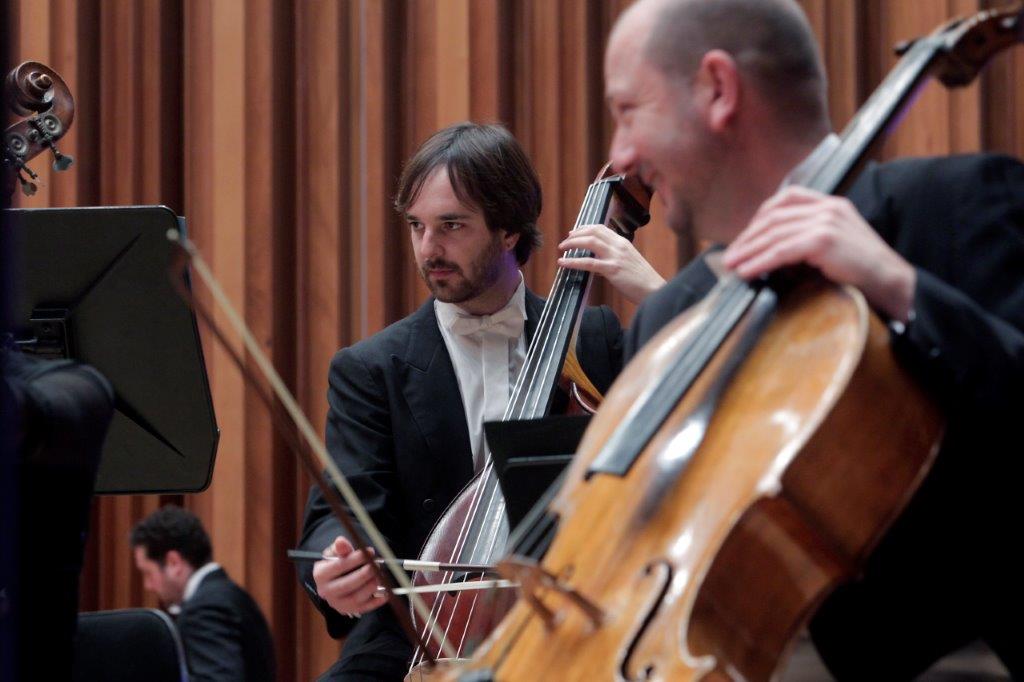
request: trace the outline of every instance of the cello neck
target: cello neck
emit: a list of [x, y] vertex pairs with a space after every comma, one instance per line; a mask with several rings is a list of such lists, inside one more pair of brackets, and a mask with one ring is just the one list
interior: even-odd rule
[[969, 84], [994, 54], [1024, 39], [1024, 10], [1019, 8], [986, 11], [969, 18], [954, 21], [940, 28], [932, 34], [896, 48], [902, 58], [840, 134], [841, 143], [832, 154], [827, 155], [813, 172], [805, 186], [827, 194], [842, 193], [850, 184], [860, 163], [882, 138], [884, 133], [909, 106], [917, 92], [934, 76], [948, 87], [961, 87]]
[[[539, 418], [548, 414], [568, 350], [575, 333], [591, 280], [590, 272], [559, 267], [530, 344], [525, 362], [517, 380], [504, 416], [504, 420], [521, 420]], [[584, 225], [604, 222], [613, 195], [615, 182], [620, 181], [619, 176], [601, 179], [590, 185], [574, 226], [574, 230]], [[569, 258], [593, 255], [587, 251], [575, 250], [565, 253]]]

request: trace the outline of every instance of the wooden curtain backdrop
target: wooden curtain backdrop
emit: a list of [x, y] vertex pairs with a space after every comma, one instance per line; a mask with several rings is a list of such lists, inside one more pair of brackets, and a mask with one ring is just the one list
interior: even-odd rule
[[[605, 158], [611, 129], [602, 94], [602, 51], [611, 22], [627, 0], [10, 0], [11, 64], [30, 58], [48, 63], [64, 75], [77, 100], [76, 124], [60, 146], [77, 159], [70, 172], [54, 178], [43, 162], [40, 192], [16, 203], [32, 207], [161, 203], [186, 216], [200, 247], [320, 429], [325, 419], [326, 369], [333, 351], [368, 335], [412, 311], [427, 294], [412, 265], [408, 239], [389, 202], [402, 161], [432, 130], [462, 119], [505, 122], [523, 143], [539, 170], [546, 199], [541, 223], [546, 242], [525, 269], [529, 285], [546, 292], [555, 271], [555, 246], [574, 219], [585, 188]], [[282, 679], [310, 679], [334, 661], [338, 650], [297, 585], [284, 551], [295, 543], [308, 481], [274, 435], [264, 411], [219, 349], [207, 343], [207, 359], [222, 438], [212, 485], [203, 494], [169, 498], [198, 512], [210, 531], [217, 560], [256, 597], [273, 628]], [[989, 3], [972, 0], [803, 0], [828, 63], [833, 121], [841, 127], [894, 63], [891, 45], [930, 30], [947, 17], [977, 11]], [[1017, 49], [999, 57], [976, 86], [953, 94], [932, 86], [881, 153], [882, 157], [990, 150], [1024, 154], [1024, 53]], [[84, 611], [152, 604], [133, 567], [126, 536], [131, 525], [163, 501], [153, 496], [96, 499], [81, 601]], [[656, 216], [653, 224], [640, 232], [639, 246], [661, 273], [671, 275], [688, 255]], [[600, 286], [596, 299], [609, 303], [628, 321], [633, 308]]]

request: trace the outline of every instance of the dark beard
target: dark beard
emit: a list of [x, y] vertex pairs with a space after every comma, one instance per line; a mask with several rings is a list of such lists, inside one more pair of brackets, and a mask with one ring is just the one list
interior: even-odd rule
[[[454, 263], [440, 259], [426, 260], [419, 270], [421, 276], [433, 295], [440, 301], [448, 303], [458, 304], [477, 297], [496, 283], [500, 277], [502, 252], [500, 233], [494, 232], [492, 242], [469, 265], [469, 274], [466, 273]], [[432, 281], [427, 273], [433, 268], [451, 268], [456, 275], [445, 282]]]

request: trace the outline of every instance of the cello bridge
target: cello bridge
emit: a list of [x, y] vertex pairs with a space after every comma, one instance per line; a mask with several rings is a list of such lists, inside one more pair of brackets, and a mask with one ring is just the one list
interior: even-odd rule
[[599, 628], [604, 620], [604, 612], [595, 603], [532, 560], [518, 556], [512, 556], [501, 561], [497, 565], [498, 572], [507, 578], [516, 581], [520, 584], [521, 593], [526, 602], [542, 621], [546, 629], [552, 630], [556, 623], [556, 614], [540, 600], [539, 594], [542, 589], [564, 596], [572, 606], [578, 607], [594, 629]]

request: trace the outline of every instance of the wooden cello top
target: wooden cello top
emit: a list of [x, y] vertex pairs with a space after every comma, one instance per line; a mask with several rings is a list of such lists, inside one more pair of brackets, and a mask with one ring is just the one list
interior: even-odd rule
[[[587, 473], [624, 413], [650, 388], [650, 378], [667, 367], [709, 315], [716, 295], [662, 331], [630, 366], [632, 371], [613, 387], [586, 435], [565, 487], [549, 507], [561, 520], [555, 541], [540, 568], [592, 602], [602, 615], [596, 621], [557, 588], [538, 586], [534, 595], [554, 617], [548, 624], [528, 599], [521, 599], [475, 664], [503, 679], [603, 679], [612, 669], [639, 680], [645, 667], [656, 671], [652, 679], [697, 679], [724, 663], [755, 679], [767, 679], [792, 635], [828, 584], [850, 573], [906, 501], [935, 453], [942, 424], [937, 412], [896, 367], [889, 352], [885, 330], [855, 291], [815, 282], [787, 297], [772, 323], [723, 396], [698, 451], [665, 495], [659, 490], [681, 447], [694, 436], [691, 419], [738, 339], [731, 338], [625, 476]], [[511, 564], [509, 575], [529, 585], [531, 567]], [[837, 513], [829, 507], [842, 495], [856, 502]], [[654, 495], [663, 501], [652, 509], [643, 503]], [[889, 410], [866, 413], [866, 406], [887, 405]], [[874, 454], [865, 468], [863, 451]]]

